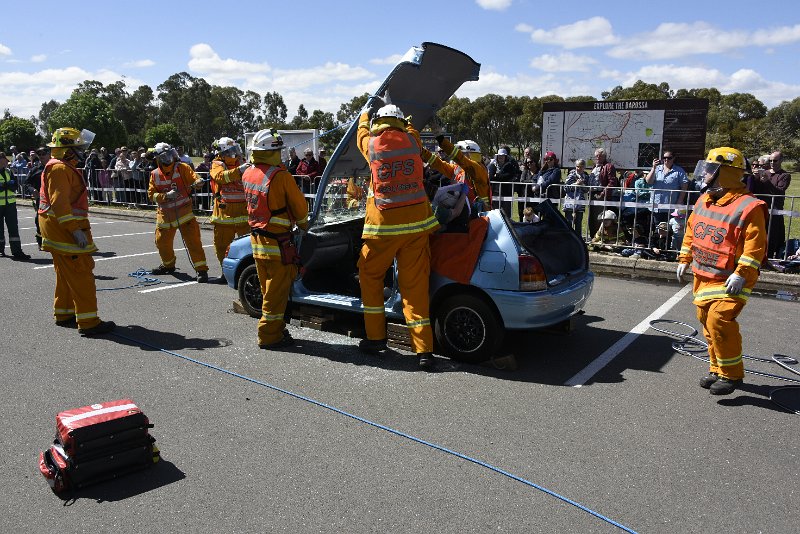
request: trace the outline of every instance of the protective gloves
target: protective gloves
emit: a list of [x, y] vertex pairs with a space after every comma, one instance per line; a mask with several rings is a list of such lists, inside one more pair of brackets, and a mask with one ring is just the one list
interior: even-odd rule
[[681, 283], [683, 282], [683, 277], [687, 270], [689, 265], [688, 263], [681, 263], [677, 265], [676, 273], [678, 282]]
[[445, 138], [444, 135], [440, 134], [434, 137], [439, 147], [441, 147], [444, 139]]
[[381, 107], [385, 104], [384, 100], [378, 96], [372, 96], [368, 98], [368, 99], [364, 108], [361, 113], [367, 112], [371, 115], [373, 114]]
[[192, 183], [192, 187], [196, 190], [198, 190], [202, 189], [204, 182], [205, 181], [201, 178]]
[[726, 289], [728, 293], [734, 295], [738, 295], [742, 291], [745, 281], [743, 277], [733, 272], [727, 279], [725, 283]]
[[177, 189], [173, 189], [164, 194], [164, 195], [167, 200], [173, 200], [177, 198], [178, 197], [178, 193]]
[[240, 174], [244, 174], [244, 173], [251, 165], [252, 164], [246, 162], [244, 163], [238, 167]]
[[72, 232], [73, 237], [78, 247], [82, 248], [86, 248], [88, 244], [88, 240], [84, 231], [79, 229]]

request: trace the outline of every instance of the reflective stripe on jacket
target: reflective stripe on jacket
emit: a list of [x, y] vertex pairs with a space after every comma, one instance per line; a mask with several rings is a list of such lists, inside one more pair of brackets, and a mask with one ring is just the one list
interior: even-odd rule
[[16, 204], [16, 194], [14, 189], [6, 189], [5, 184], [10, 181], [15, 180], [15, 176], [9, 168], [7, 168], [0, 171], [0, 180], [3, 184], [2, 191], [4, 191], [0, 195], [0, 206], [4, 206], [10, 204]]
[[76, 221], [78, 222], [88, 220], [88, 192], [83, 179], [83, 174], [81, 170], [74, 167], [68, 163], [51, 157], [42, 172], [40, 191], [40, 200], [38, 213], [42, 215], [47, 215], [51, 208], [51, 203], [48, 192], [49, 184], [51, 177], [51, 171], [54, 165], [61, 164], [77, 175], [83, 185], [80, 193], [75, 200], [71, 202], [71, 213], [57, 217], [58, 224], [63, 224], [69, 221]]
[[[272, 166], [264, 164], [258, 164], [249, 168], [242, 177], [242, 183], [247, 203], [248, 215], [248, 222], [252, 228], [266, 231], [268, 224], [277, 224], [281, 226], [286, 226], [286, 230], [290, 230], [291, 222], [281, 218], [275, 217], [268, 204], [268, 196], [271, 179], [280, 171], [285, 169], [281, 166]], [[287, 210], [284, 208], [276, 211], [282, 213]]]
[[239, 203], [245, 202], [245, 195], [242, 183], [239, 179], [230, 180], [222, 176], [226, 171], [232, 173], [234, 170], [238, 176], [238, 166], [227, 167], [223, 160], [215, 159], [212, 163], [212, 167], [210, 174], [212, 178], [211, 183], [212, 192], [219, 195], [222, 202], [226, 204]]
[[160, 168], [156, 167], [151, 174], [156, 191], [164, 194], [174, 189], [178, 191], [178, 196], [172, 200], [166, 200], [162, 202], [157, 202], [158, 206], [163, 210], [174, 210], [191, 203], [191, 199], [189, 196], [188, 191], [179, 172], [179, 164], [175, 163], [171, 177], [167, 177], [162, 173]]
[[420, 148], [412, 134], [389, 128], [369, 141], [369, 160], [372, 171], [372, 181], [371, 188], [376, 207], [381, 210], [401, 207], [425, 202], [427, 198], [423, 183], [423, 165], [420, 155]]
[[[697, 274], [713, 280], [724, 280], [735, 271], [739, 259], [736, 255], [738, 243], [744, 238], [743, 232], [750, 214], [756, 209], [765, 209], [767, 204], [747, 193], [725, 205], [719, 205], [707, 201], [707, 194], [701, 197], [694, 206], [691, 250], [693, 271]], [[763, 258], [756, 258], [747, 261], [757, 268]]]

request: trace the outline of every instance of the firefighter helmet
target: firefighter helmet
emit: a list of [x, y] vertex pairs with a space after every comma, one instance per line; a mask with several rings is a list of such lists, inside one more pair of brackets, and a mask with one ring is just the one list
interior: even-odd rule
[[746, 166], [745, 159], [740, 150], [729, 147], [720, 147], [710, 150], [705, 160], [698, 161], [694, 174], [696, 180], [701, 179], [708, 190], [729, 189], [738, 189], [744, 187], [743, 179]]
[[85, 129], [81, 131], [70, 127], [63, 127], [55, 130], [53, 134], [51, 142], [47, 144], [48, 147], [55, 148], [62, 148], [73, 147], [85, 149], [91, 144], [95, 136], [93, 132]]
[[392, 104], [388, 104], [378, 109], [374, 115], [374, 119], [377, 119], [385, 117], [390, 117], [398, 119], [405, 121], [405, 116], [401, 109], [397, 106]]
[[271, 128], [267, 128], [258, 131], [254, 136], [248, 149], [252, 151], [276, 150], [280, 150], [283, 146], [282, 138], [277, 131]]
[[241, 147], [236, 141], [229, 137], [222, 137], [214, 143], [214, 144], [218, 151], [218, 154], [223, 157], [228, 156], [233, 157], [241, 154]]
[[170, 144], [163, 142], [155, 144], [154, 151], [156, 158], [160, 164], [169, 166], [174, 160], [178, 159], [177, 152]]

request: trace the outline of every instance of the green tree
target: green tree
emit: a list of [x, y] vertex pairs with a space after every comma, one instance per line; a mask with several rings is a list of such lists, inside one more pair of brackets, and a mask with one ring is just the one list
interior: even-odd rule
[[211, 105], [211, 98], [212, 86], [203, 79], [194, 77], [185, 72], [181, 72], [173, 75], [157, 87], [158, 97], [161, 102], [158, 114], [159, 122], [170, 122], [178, 128], [187, 146], [187, 152], [193, 148], [198, 149], [210, 145], [214, 137], [209, 131], [209, 125], [212, 125], [215, 117]]
[[154, 147], [155, 143], [164, 142], [174, 146], [181, 145], [182, 141], [180, 133], [177, 127], [170, 123], [161, 123], [146, 130], [144, 137], [145, 143], [147, 147]]
[[287, 108], [281, 95], [276, 92], [267, 92], [263, 98], [263, 106], [264, 112], [263, 127], [269, 127], [281, 129], [285, 125], [287, 117]]
[[47, 128], [49, 134], [59, 127], [72, 127], [78, 129], [88, 129], [96, 134], [94, 144], [98, 146], [118, 147], [124, 145], [127, 140], [127, 133], [123, 124], [115, 115], [111, 105], [102, 98], [88, 91], [81, 92], [76, 89], [66, 102], [51, 112], [48, 118]]
[[296, 116], [290, 121], [289, 125], [291, 129], [304, 129], [309, 127], [308, 122], [308, 112], [303, 104], [300, 104], [298, 108]]
[[24, 119], [7, 114], [0, 122], [0, 146], [3, 150], [7, 150], [11, 146], [16, 146], [19, 151], [26, 151], [37, 148], [41, 144], [42, 140], [37, 133], [35, 125], [29, 120]]
[[610, 91], [601, 92], [602, 100], [650, 100], [669, 99], [673, 97], [673, 92], [669, 87], [668, 83], [664, 82], [657, 84], [649, 84], [638, 79], [633, 86], [625, 88], [617, 86]]
[[56, 101], [51, 99], [51, 100], [42, 104], [39, 112], [34, 123], [36, 125], [37, 129], [40, 134], [47, 135], [48, 133], [47, 123], [52, 112], [61, 105]]
[[768, 111], [763, 128], [768, 131], [767, 141], [769, 148], [763, 152], [778, 150], [782, 151], [784, 158], [800, 160], [800, 96], [790, 101], [785, 101]]

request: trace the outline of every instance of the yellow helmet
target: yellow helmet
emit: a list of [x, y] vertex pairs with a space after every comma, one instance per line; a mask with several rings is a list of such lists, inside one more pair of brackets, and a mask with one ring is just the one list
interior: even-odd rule
[[48, 147], [55, 148], [77, 147], [84, 148], [90, 145], [96, 134], [87, 130], [78, 131], [77, 129], [69, 127], [63, 127], [55, 130], [53, 134], [51, 142], [47, 144]]
[[[710, 150], [705, 160], [699, 160], [694, 175], [696, 180], [701, 179], [711, 191], [719, 192], [723, 189], [739, 189], [745, 187], [743, 180], [746, 165], [744, 156], [740, 150], [729, 147], [721, 147]], [[715, 187], [711, 185], [716, 181]]]

